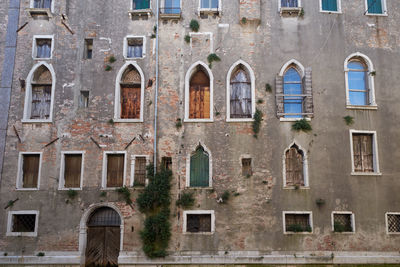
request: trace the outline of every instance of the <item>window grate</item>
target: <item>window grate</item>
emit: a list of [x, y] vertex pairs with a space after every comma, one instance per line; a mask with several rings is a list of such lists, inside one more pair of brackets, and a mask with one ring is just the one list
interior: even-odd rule
[[193, 232], [191, 233], [200, 232], [211, 232], [211, 214], [187, 214], [187, 232]]
[[352, 221], [351, 217], [353, 216], [350, 214], [334, 214], [334, 231], [337, 232], [353, 232]]
[[388, 225], [388, 232], [391, 233], [399, 233], [400, 231], [400, 214], [389, 214], [387, 215]]
[[121, 224], [121, 220], [119, 214], [114, 210], [110, 208], [106, 207], [102, 207], [102, 208], [97, 209], [91, 216], [88, 221], [88, 226], [92, 227], [101, 226], [120, 226]]
[[36, 216], [35, 214], [23, 214], [19, 215], [13, 215], [13, 221], [12, 228], [12, 232], [35, 232]]
[[310, 214], [285, 214], [285, 228], [287, 232], [311, 232], [310, 218]]
[[146, 158], [144, 157], [136, 157], [135, 160], [135, 174], [134, 179], [135, 177], [134, 184], [135, 185], [141, 185], [141, 186], [145, 185], [146, 177]]

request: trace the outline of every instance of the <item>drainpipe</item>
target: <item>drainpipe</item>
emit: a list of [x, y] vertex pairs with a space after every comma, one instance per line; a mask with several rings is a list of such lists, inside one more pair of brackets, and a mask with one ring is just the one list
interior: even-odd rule
[[154, 156], [153, 160], [154, 166], [154, 173], [156, 173], [157, 169], [157, 128], [158, 108], [158, 99], [159, 79], [159, 0], [156, 0], [156, 6], [157, 4], [156, 11], [156, 47], [155, 51], [156, 55], [156, 81], [154, 101], [155, 106], [154, 109], [154, 149], [153, 147], [154, 153], [153, 151]]

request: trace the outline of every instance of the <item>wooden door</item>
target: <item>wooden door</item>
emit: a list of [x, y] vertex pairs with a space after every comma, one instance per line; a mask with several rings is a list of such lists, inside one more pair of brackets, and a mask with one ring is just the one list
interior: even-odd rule
[[109, 267], [114, 266], [118, 266], [118, 259], [120, 248], [120, 227], [112, 226], [101, 226], [97, 227], [88, 227], [87, 243], [86, 250], [86, 262], [85, 266], [90, 267], [99, 267], [105, 266]]

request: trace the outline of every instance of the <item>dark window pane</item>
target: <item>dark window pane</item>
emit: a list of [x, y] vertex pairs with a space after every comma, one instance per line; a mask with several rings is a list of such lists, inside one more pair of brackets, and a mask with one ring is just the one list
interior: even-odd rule
[[12, 232], [33, 232], [35, 231], [35, 227], [36, 215], [34, 214], [23, 214], [19, 215], [15, 214], [12, 219]]

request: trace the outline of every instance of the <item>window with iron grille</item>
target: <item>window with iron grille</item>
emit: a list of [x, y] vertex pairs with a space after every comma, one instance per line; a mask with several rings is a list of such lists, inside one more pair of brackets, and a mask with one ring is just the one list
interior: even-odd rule
[[400, 213], [388, 213], [387, 216], [387, 229], [388, 233], [400, 233]]
[[47, 58], [51, 58], [51, 50], [52, 44], [51, 46], [52, 40], [53, 39], [45, 39], [37, 38], [36, 41], [36, 51], [35, 58], [40, 58], [42, 59]]
[[351, 213], [333, 213], [333, 231], [341, 233], [342, 232], [354, 232], [353, 225], [353, 214]]
[[142, 58], [143, 56], [143, 44], [144, 42], [142, 37], [128, 37], [127, 40], [127, 45], [126, 58]]
[[51, 4], [52, 0], [34, 0], [33, 3], [33, 8], [51, 8]]
[[374, 165], [373, 142], [373, 134], [352, 133], [353, 147], [353, 154], [354, 168], [354, 172], [361, 172], [370, 173], [374, 172]]
[[13, 214], [12, 217], [12, 232], [20, 233], [29, 232], [35, 232], [36, 220], [36, 214]]
[[134, 185], [139, 186], [144, 186], [146, 183], [146, 157], [141, 157], [137, 156], [136, 158], [135, 156], [135, 161], [134, 180]]
[[81, 186], [82, 161], [82, 154], [64, 154], [64, 188], [80, 188]]
[[172, 158], [170, 157], [162, 157], [162, 167], [167, 170], [172, 170]]
[[187, 214], [186, 223], [186, 232], [194, 233], [205, 232], [211, 232], [212, 230], [211, 224], [212, 222], [211, 218], [211, 214]]
[[122, 187], [124, 182], [124, 171], [125, 155], [123, 154], [106, 154], [107, 158], [106, 182], [106, 187]]
[[284, 214], [285, 232], [295, 233], [300, 232], [312, 232], [311, 219], [311, 214], [309, 213], [290, 213], [288, 212]]
[[243, 158], [242, 161], [242, 175], [246, 177], [248, 177], [252, 175], [252, 168], [251, 163], [252, 159], [250, 158]]

